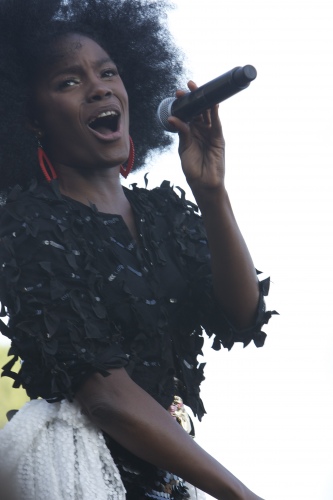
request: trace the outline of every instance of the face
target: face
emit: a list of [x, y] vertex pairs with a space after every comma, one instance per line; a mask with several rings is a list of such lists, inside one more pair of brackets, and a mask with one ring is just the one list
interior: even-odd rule
[[54, 47], [57, 56], [55, 62], [41, 70], [37, 76], [34, 91], [33, 123], [42, 143], [55, 166], [59, 165], [86, 170], [118, 166], [127, 160], [129, 153], [129, 130], [128, 97], [116, 66], [107, 53], [93, 40], [78, 34], [70, 34], [59, 39]]

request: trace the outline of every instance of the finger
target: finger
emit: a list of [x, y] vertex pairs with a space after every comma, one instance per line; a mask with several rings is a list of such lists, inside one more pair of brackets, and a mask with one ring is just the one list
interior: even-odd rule
[[168, 119], [168, 121], [177, 131], [180, 135], [184, 135], [185, 137], [188, 133], [189, 135], [190, 129], [189, 124], [185, 122], [174, 116], [170, 116]]
[[225, 142], [224, 139], [222, 126], [221, 121], [219, 115], [219, 104], [217, 104], [211, 108], [211, 120], [212, 126], [217, 132], [217, 133], [221, 135], [222, 140], [223, 144]]
[[[191, 120], [191, 123], [196, 124], [204, 124], [210, 128], [212, 124], [211, 111], [212, 110], [208, 109], [204, 111], [199, 115], [195, 117]], [[191, 92], [192, 92], [198, 89], [197, 85], [193, 80], [189, 80], [187, 85], [190, 91]], [[179, 89], [176, 92], [176, 98], [180, 98], [189, 92]]]
[[213, 125], [220, 125], [221, 129], [221, 122], [219, 114], [219, 104], [215, 104], [210, 110], [210, 112], [211, 120]]
[[[219, 117], [218, 112], [219, 106], [218, 104], [214, 106], [213, 106], [202, 113], [202, 120], [200, 120], [210, 125], [210, 124], [219, 122]], [[190, 80], [188, 82], [188, 87], [191, 92], [195, 91], [198, 87], [196, 83], [194, 81]]]
[[211, 109], [206, 109], [202, 114], [203, 120], [206, 125], [211, 126], [212, 122], [211, 117]]
[[190, 91], [192, 92], [198, 89], [198, 87], [196, 83], [194, 81], [190, 80], [189, 80], [187, 84]]
[[[192, 92], [198, 88], [198, 86], [191, 80], [189, 80], [187, 84], [189, 90]], [[188, 91], [183, 89], [179, 89], [177, 90], [176, 91], [176, 96], [177, 98], [181, 97], [186, 94], [188, 93]]]
[[188, 91], [180, 89], [176, 90], [175, 94], [176, 98], [179, 98], [188, 93]]
[[[211, 126], [211, 111], [212, 110], [208, 109], [204, 111], [193, 120], [191, 121], [198, 123], [202, 122], [209, 126]], [[189, 90], [192, 92], [198, 89], [198, 88], [197, 84], [193, 81], [189, 79], [188, 86]]]

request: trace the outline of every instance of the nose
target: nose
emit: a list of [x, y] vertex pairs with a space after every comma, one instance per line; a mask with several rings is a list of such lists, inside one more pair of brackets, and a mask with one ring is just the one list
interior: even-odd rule
[[110, 87], [107, 83], [96, 78], [92, 81], [91, 82], [87, 98], [88, 102], [91, 102], [100, 101], [113, 95], [112, 89]]

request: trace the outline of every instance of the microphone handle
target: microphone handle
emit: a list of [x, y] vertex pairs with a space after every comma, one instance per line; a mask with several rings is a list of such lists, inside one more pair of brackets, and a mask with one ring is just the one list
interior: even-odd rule
[[249, 86], [251, 82], [256, 78], [257, 72], [255, 68], [249, 64], [243, 67], [236, 67], [226, 73], [203, 85], [193, 92], [189, 92], [180, 98], [174, 100], [171, 106], [171, 115], [175, 116], [184, 121], [188, 122], [200, 114], [214, 105], [225, 100]]

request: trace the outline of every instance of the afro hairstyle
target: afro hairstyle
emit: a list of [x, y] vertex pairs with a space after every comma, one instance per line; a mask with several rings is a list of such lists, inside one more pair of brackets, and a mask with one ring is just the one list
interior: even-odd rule
[[181, 84], [180, 78], [183, 73], [183, 55], [175, 45], [166, 25], [166, 11], [170, 6], [167, 0], [0, 0], [0, 106], [1, 112], [0, 135], [0, 190], [3, 195], [12, 187], [18, 184], [25, 186], [34, 178], [41, 178], [37, 157], [37, 140], [28, 128], [31, 85], [35, 73], [49, 55], [51, 45], [58, 37], [70, 33], [77, 33], [90, 37], [102, 46], [117, 65], [128, 94], [130, 110], [130, 134], [135, 145], [136, 153], [135, 168], [141, 168], [153, 150], [163, 150], [172, 143], [171, 136], [156, 124], [156, 110], [160, 100], [174, 93]]

